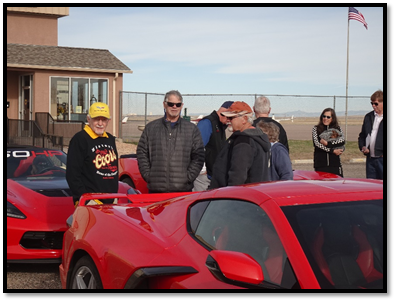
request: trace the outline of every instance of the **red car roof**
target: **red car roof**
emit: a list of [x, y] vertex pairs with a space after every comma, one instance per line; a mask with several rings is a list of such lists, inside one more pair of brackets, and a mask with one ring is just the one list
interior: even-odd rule
[[[231, 198], [229, 197], [254, 201], [259, 204], [269, 199], [273, 199], [279, 206], [285, 206], [310, 203], [320, 203], [359, 200], [376, 199], [383, 198], [383, 181], [379, 180], [365, 179], [342, 179], [309, 180], [293, 181], [280, 181], [276, 182], [252, 184], [232, 187], [227, 187], [217, 191], [214, 195], [215, 198]], [[244, 190], [239, 189], [243, 186]]]

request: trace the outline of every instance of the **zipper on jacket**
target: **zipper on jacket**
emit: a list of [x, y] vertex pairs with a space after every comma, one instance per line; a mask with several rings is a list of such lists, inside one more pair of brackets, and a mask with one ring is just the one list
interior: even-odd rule
[[169, 133], [168, 140], [168, 152], [167, 150], [168, 155], [167, 166], [167, 170], [168, 176], [166, 180], [166, 192], [170, 191], [169, 190], [170, 170], [171, 152], [172, 144], [171, 139], [172, 133], [172, 129], [169, 124], [169, 128], [171, 129], [168, 129]]

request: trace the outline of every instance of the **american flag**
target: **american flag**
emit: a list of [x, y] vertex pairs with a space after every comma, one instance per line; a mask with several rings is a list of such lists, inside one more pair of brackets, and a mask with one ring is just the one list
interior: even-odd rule
[[356, 20], [360, 22], [364, 25], [367, 30], [368, 28], [368, 27], [363, 15], [356, 9], [353, 7], [349, 7], [348, 20]]

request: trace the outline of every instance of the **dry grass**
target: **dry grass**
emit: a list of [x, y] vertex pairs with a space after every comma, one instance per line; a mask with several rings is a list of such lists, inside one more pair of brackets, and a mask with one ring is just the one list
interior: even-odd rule
[[[289, 140], [289, 146], [290, 156], [291, 160], [302, 159], [313, 159], [313, 153], [314, 149], [313, 144], [311, 140]], [[346, 148], [344, 152], [341, 156], [342, 162], [347, 162], [353, 158], [365, 158], [359, 150], [357, 141], [348, 141], [345, 146]]]

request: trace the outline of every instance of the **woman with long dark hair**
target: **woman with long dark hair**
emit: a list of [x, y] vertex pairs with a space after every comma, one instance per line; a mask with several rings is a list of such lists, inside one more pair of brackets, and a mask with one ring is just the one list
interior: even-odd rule
[[339, 175], [343, 177], [343, 171], [340, 156], [345, 149], [345, 139], [342, 131], [338, 123], [335, 111], [331, 108], [327, 108], [322, 111], [319, 119], [319, 123], [313, 127], [312, 134], [314, 149], [314, 167], [315, 171], [327, 172]]

